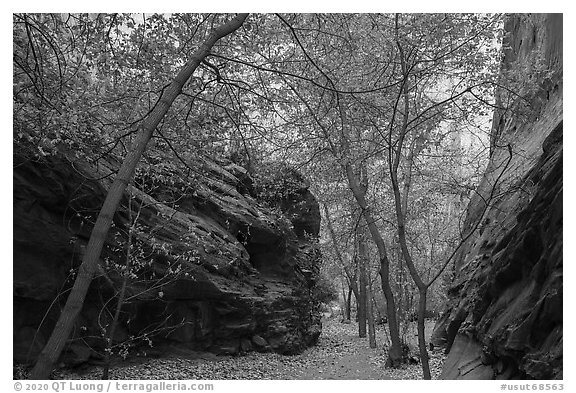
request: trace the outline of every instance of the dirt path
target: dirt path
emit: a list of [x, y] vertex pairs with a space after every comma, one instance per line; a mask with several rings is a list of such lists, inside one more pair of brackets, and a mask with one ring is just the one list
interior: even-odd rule
[[[310, 348], [300, 355], [284, 356], [272, 353], [251, 353], [245, 356], [222, 357], [206, 354], [192, 358], [177, 357], [158, 359], [148, 359], [138, 364], [113, 367], [110, 372], [111, 379], [179, 379], [200, 380], [223, 379], [295, 379], [314, 380], [343, 379], [347, 380], [388, 379], [420, 379], [422, 374], [419, 364], [407, 365], [399, 369], [385, 369], [387, 333], [383, 326], [377, 330], [377, 338], [378, 348], [370, 349], [367, 338], [357, 338], [357, 323], [343, 324], [334, 318], [324, 321], [323, 331], [317, 346]], [[98, 379], [100, 372], [97, 368], [81, 374], [67, 372], [59, 374], [58, 378], [75, 379]], [[433, 353], [431, 359], [432, 375], [438, 375], [444, 357], [440, 353]]]
[[301, 355], [303, 367], [294, 374], [293, 379], [344, 379], [348, 380], [359, 379], [392, 379], [388, 372], [383, 366], [386, 358], [385, 342], [387, 341], [382, 328], [377, 333], [377, 341], [380, 345], [374, 349], [369, 348], [367, 338], [358, 338], [357, 323], [343, 324], [333, 319], [325, 321], [322, 334], [317, 346], [308, 350]]

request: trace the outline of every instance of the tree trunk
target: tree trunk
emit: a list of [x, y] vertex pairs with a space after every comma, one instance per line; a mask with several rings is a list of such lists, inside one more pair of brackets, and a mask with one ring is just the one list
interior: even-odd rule
[[368, 281], [369, 283], [367, 287], [367, 314], [368, 330], [369, 344], [370, 348], [376, 348], [377, 346], [376, 340], [375, 325], [374, 314], [372, 304], [372, 299], [371, 301], [372, 296], [371, 281], [369, 276]]
[[342, 308], [342, 314], [343, 320], [347, 320], [350, 321], [351, 313], [351, 305], [352, 291], [353, 293], [352, 287], [349, 281], [347, 276], [341, 276], [342, 292], [343, 301]]
[[347, 299], [345, 316], [348, 321], [350, 321], [351, 317], [351, 301], [353, 290], [352, 286], [349, 286], [348, 291], [348, 295]]
[[417, 324], [418, 338], [418, 343], [424, 379], [429, 381], [431, 378], [431, 374], [430, 370], [429, 361], [425, 336], [425, 319], [427, 296], [427, 291], [428, 287], [425, 287], [419, 291], [419, 297], [418, 320]]
[[351, 315], [351, 308], [352, 288], [349, 282], [347, 281], [346, 280], [347, 291], [344, 285], [344, 280], [342, 280], [342, 289], [343, 301], [344, 299], [342, 311], [343, 320], [348, 320], [349, 322]]
[[[388, 166], [394, 197], [394, 201], [397, 223], [397, 232], [403, 259], [414, 282], [419, 291], [419, 304], [418, 321], [422, 320], [422, 333], [420, 330], [420, 321], [418, 327], [418, 339], [423, 372], [425, 379], [430, 379], [430, 373], [428, 359], [428, 355], [423, 331], [424, 325], [423, 321], [424, 315], [422, 310], [426, 310], [426, 295], [428, 287], [422, 280], [416, 268], [408, 247], [406, 236], [406, 217], [408, 206], [408, 195], [411, 179], [411, 175], [406, 177], [404, 200], [404, 204], [402, 199], [398, 177], [399, 167], [402, 154], [403, 144], [408, 134], [408, 122], [410, 105], [408, 79], [409, 73], [403, 48], [398, 38], [399, 14], [396, 14], [395, 20], [396, 32], [396, 41], [399, 54], [401, 68], [404, 79], [399, 91], [396, 103], [398, 105], [402, 101], [404, 106], [402, 112], [395, 106], [388, 136]], [[392, 143], [392, 133], [395, 117], [397, 113], [402, 113], [402, 123], [400, 127], [398, 140]], [[412, 171], [412, 164], [410, 161], [408, 170]], [[409, 159], [414, 160], [413, 154], [409, 154]], [[414, 146], [412, 145], [412, 153]]]
[[36, 363], [30, 375], [30, 379], [48, 379], [52, 370], [60, 355], [72, 330], [77, 317], [82, 308], [86, 294], [98, 265], [101, 252], [114, 216], [124, 192], [133, 175], [137, 165], [144, 151], [156, 128], [168, 111], [175, 99], [181, 92], [183, 87], [199, 65], [210, 52], [213, 46], [218, 40], [235, 31], [243, 24], [248, 14], [239, 14], [235, 18], [213, 30], [207, 39], [193, 54], [191, 58], [182, 68], [169, 86], [163, 93], [157, 104], [141, 125], [131, 150], [127, 154], [109, 191], [96, 221], [73, 287], [48, 342], [40, 354]]
[[370, 211], [360, 184], [356, 176], [350, 163], [347, 163], [345, 167], [347, 177], [350, 188], [361, 210], [373, 240], [377, 247], [380, 260], [380, 274], [383, 292], [386, 299], [387, 316], [390, 335], [391, 345], [388, 353], [387, 366], [396, 367], [401, 364], [402, 360], [401, 344], [396, 315], [396, 307], [392, 290], [389, 279], [389, 261], [385, 243], [380, 233], [375, 220]]
[[[323, 207], [326, 219], [327, 228], [331, 238], [333, 247], [336, 257], [344, 272], [348, 280], [349, 284], [349, 288], [347, 301], [346, 308], [346, 316], [349, 321], [351, 317], [351, 295], [353, 291], [357, 304], [360, 304], [360, 296], [359, 290], [356, 284], [356, 277], [350, 273], [349, 268], [346, 264], [343, 256], [337, 241], [336, 235], [328, 208], [325, 204]], [[357, 306], [357, 313], [359, 309]]]
[[419, 292], [418, 323], [418, 335], [419, 349], [424, 379], [431, 379], [428, 358], [428, 354], [425, 340], [424, 329], [424, 321], [426, 306], [427, 293], [429, 286], [423, 282], [416, 268], [410, 252], [408, 248], [408, 243], [406, 237], [405, 218], [405, 214], [402, 210], [402, 205], [397, 174], [397, 166], [390, 173], [395, 201], [399, 241], [403, 256], [404, 261]]
[[367, 248], [366, 243], [361, 233], [359, 233], [358, 236], [359, 264], [359, 293], [357, 314], [358, 316], [358, 329], [359, 337], [362, 338], [366, 337], [367, 329], [367, 276], [366, 272], [367, 258]]
[[103, 380], [107, 380], [109, 376], [109, 371], [111, 360], [111, 355], [114, 336], [119, 319], [122, 306], [123, 306], [128, 278], [126, 274], [123, 279], [122, 286], [119, 294], [116, 308], [114, 316], [112, 321], [111, 326], [106, 338], [106, 349], [104, 357], [104, 362], [101, 379]]
[[346, 318], [346, 310], [348, 299], [347, 301], [346, 289], [344, 284], [344, 280], [341, 276], [341, 286], [342, 300], [341, 307], [342, 319], [345, 320]]
[[[355, 277], [353, 277], [354, 281], [351, 282], [351, 284], [350, 289], [351, 289], [354, 296], [354, 300], [356, 305], [356, 312], [358, 312], [358, 305], [360, 296], [359, 291], [358, 285]], [[352, 309], [351, 304], [351, 299], [350, 302], [350, 309]], [[350, 315], [352, 315], [352, 311], [350, 311]], [[358, 316], [359, 315], [356, 315], [356, 320]]]
[[386, 256], [380, 260], [381, 267], [379, 272], [381, 279], [381, 283], [384, 295], [386, 299], [386, 311], [391, 344], [388, 354], [386, 365], [392, 367], [398, 367], [402, 362], [402, 351], [398, 324], [396, 316], [396, 310], [393, 293], [389, 281], [389, 263]]
[[416, 268], [408, 247], [408, 243], [406, 237], [406, 224], [405, 213], [402, 209], [402, 202], [397, 174], [398, 165], [390, 165], [390, 175], [394, 196], [397, 221], [398, 235], [400, 245], [404, 261], [419, 292], [418, 323], [418, 335], [419, 349], [424, 379], [431, 379], [428, 358], [428, 354], [425, 340], [424, 329], [424, 321], [426, 306], [427, 293], [429, 286], [424, 283]]

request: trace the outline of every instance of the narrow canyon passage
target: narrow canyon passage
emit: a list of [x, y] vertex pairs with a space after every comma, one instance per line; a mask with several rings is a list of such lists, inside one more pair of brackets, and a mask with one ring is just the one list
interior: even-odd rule
[[[354, 322], [346, 324], [340, 322], [340, 317], [326, 318], [323, 322], [324, 327], [317, 346], [312, 347], [298, 355], [285, 356], [274, 353], [251, 353], [244, 356], [217, 356], [207, 353], [192, 352], [185, 356], [173, 356], [169, 358], [145, 359], [130, 365], [124, 365], [110, 368], [110, 379], [144, 379], [215, 380], [226, 379], [239, 380], [243, 379], [254, 380], [275, 379], [298, 380], [331, 380], [422, 379], [420, 364], [409, 364], [397, 369], [385, 368], [386, 348], [383, 344], [388, 339], [384, 324], [377, 327], [377, 339], [378, 347], [374, 349], [368, 347], [368, 338], [358, 338], [358, 325]], [[98, 379], [101, 373], [100, 368], [92, 367], [81, 372], [69, 370], [58, 373], [58, 378], [71, 379]], [[430, 353], [433, 378], [438, 378], [444, 357], [441, 350]], [[428, 321], [428, 333], [432, 331], [433, 321]], [[414, 348], [416, 337], [411, 344]]]
[[430, 379], [561, 380], [563, 374], [563, 14], [443, 13], [254, 13], [250, 14], [188, 13], [13, 13], [13, 83], [12, 208], [10, 234], [12, 257], [12, 345], [13, 379], [218, 380], [363, 380]]

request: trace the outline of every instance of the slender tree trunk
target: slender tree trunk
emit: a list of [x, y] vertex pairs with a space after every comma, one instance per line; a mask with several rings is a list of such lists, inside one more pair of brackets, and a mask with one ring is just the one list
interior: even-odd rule
[[[359, 290], [356, 283], [356, 277], [350, 273], [349, 268], [346, 264], [343, 256], [337, 241], [336, 235], [328, 208], [325, 204], [323, 207], [326, 219], [327, 228], [331, 238], [334, 251], [337, 259], [340, 265], [341, 265], [349, 283], [349, 291], [347, 301], [347, 319], [350, 320], [351, 316], [351, 293], [355, 293], [354, 294], [357, 304], [361, 303], [360, 302], [360, 296]], [[358, 306], [357, 311], [358, 313]]]
[[346, 313], [345, 315], [347, 320], [350, 321], [351, 317], [351, 301], [353, 290], [352, 286], [349, 286], [348, 291], [348, 296], [346, 306]]
[[[440, 275], [461, 245], [469, 238], [476, 229], [480, 220], [462, 240], [433, 278], [425, 283], [416, 268], [409, 249], [406, 237], [406, 218], [408, 210], [408, 200], [411, 178], [411, 174], [414, 157], [422, 147], [412, 142], [408, 156], [408, 166], [404, 186], [404, 198], [402, 199], [398, 177], [400, 163], [404, 142], [408, 135], [408, 129], [410, 109], [409, 82], [410, 71], [406, 62], [409, 56], [405, 56], [404, 50], [399, 39], [399, 22], [401, 15], [396, 13], [395, 20], [395, 33], [401, 68], [404, 79], [399, 91], [393, 111], [388, 137], [388, 170], [391, 180], [394, 197], [399, 242], [403, 257], [409, 272], [419, 292], [418, 315], [418, 335], [419, 349], [424, 379], [431, 379], [425, 335], [425, 318], [427, 294], [429, 288]], [[394, 128], [396, 114], [402, 114], [402, 123], [399, 128], [397, 141], [392, 141], [392, 132]], [[512, 147], [508, 145], [510, 158], [495, 181], [495, 185], [499, 182], [501, 175], [506, 171], [512, 157]], [[493, 186], [481, 216], [482, 217], [494, 195], [495, 186]], [[403, 111], [398, 111], [398, 105], [403, 101]]]
[[386, 364], [391, 367], [398, 367], [402, 362], [402, 350], [400, 338], [398, 322], [396, 316], [396, 307], [394, 301], [394, 296], [389, 281], [389, 263], [386, 256], [380, 260], [380, 269], [379, 273], [381, 278], [381, 283], [384, 295], [386, 299], [386, 311], [391, 344], [388, 354], [388, 358]]
[[429, 367], [428, 356], [424, 332], [424, 321], [426, 306], [427, 293], [429, 286], [423, 282], [416, 268], [409, 249], [406, 237], [405, 220], [405, 215], [402, 209], [402, 204], [396, 168], [390, 172], [395, 202], [399, 241], [405, 263], [412, 278], [415, 283], [419, 293], [418, 322], [418, 334], [419, 350], [424, 379], [431, 379], [431, 375]]
[[400, 330], [400, 335], [403, 343], [405, 340], [406, 313], [406, 298], [405, 293], [407, 286], [405, 282], [404, 271], [404, 266], [402, 258], [401, 251], [394, 245], [392, 254], [395, 255], [397, 261], [397, 265], [395, 281], [396, 289], [396, 301], [398, 321]]
[[370, 348], [375, 348], [377, 347], [375, 327], [374, 312], [373, 313], [372, 299], [371, 301], [372, 295], [371, 280], [368, 276], [367, 297], [367, 312], [368, 330], [369, 344]]
[[396, 212], [399, 241], [403, 257], [409, 272], [418, 289], [419, 295], [418, 320], [418, 334], [419, 350], [424, 379], [431, 379], [431, 375], [429, 367], [428, 356], [424, 332], [424, 321], [426, 306], [427, 293], [429, 286], [424, 283], [417, 270], [408, 247], [406, 236], [406, 227], [405, 212], [402, 211], [402, 203], [399, 184], [397, 176], [397, 166], [392, 166], [390, 173], [395, 202], [395, 208]]
[[383, 292], [386, 299], [386, 304], [388, 324], [390, 334], [391, 346], [388, 352], [388, 356], [387, 365], [393, 367], [400, 365], [402, 360], [401, 344], [396, 314], [396, 307], [394, 299], [394, 295], [389, 281], [390, 273], [390, 265], [384, 240], [381, 235], [374, 218], [371, 213], [359, 182], [353, 170], [352, 166], [348, 163], [345, 167], [347, 177], [350, 188], [362, 212], [372, 238], [377, 247], [380, 260], [380, 275]]
[[[356, 281], [356, 277], [352, 277], [354, 281], [351, 282], [351, 284], [350, 289], [351, 289], [354, 296], [354, 300], [356, 305], [356, 313], [358, 310], [358, 304], [360, 296], [359, 291], [358, 285]], [[350, 310], [350, 315], [352, 315], [352, 313]], [[351, 300], [350, 303], [351, 305]], [[351, 306], [350, 309], [352, 308]]]
[[[351, 160], [352, 155], [352, 151], [346, 124], [346, 112], [338, 93], [336, 93], [336, 98], [339, 111], [341, 127], [340, 132], [341, 153], [343, 153], [343, 157], [339, 158], [337, 154], [337, 150], [330, 140], [329, 134], [326, 129], [322, 127], [324, 133], [331, 146], [332, 151], [337, 157], [345, 173], [349, 186], [367, 224], [369, 231], [378, 251], [381, 266], [380, 273], [384, 296], [386, 297], [387, 303], [387, 315], [389, 326], [391, 344], [388, 354], [387, 365], [395, 367], [401, 364], [402, 360], [402, 352], [396, 315], [396, 311], [393, 292], [390, 285], [390, 275], [389, 262], [386, 245], [373, 216], [370, 211], [365, 195], [367, 190], [367, 180], [365, 163], [361, 164], [360, 171], [360, 177], [356, 175], [353, 164]], [[337, 86], [329, 79], [328, 79], [334, 89]]]
[[[399, 23], [400, 14], [396, 14], [395, 18], [396, 40], [400, 61], [401, 69], [404, 76], [404, 80], [400, 88], [395, 106], [388, 136], [388, 166], [394, 197], [394, 201], [397, 223], [397, 229], [400, 246], [402, 253], [403, 259], [414, 282], [419, 291], [419, 313], [418, 320], [425, 315], [420, 315], [421, 308], [426, 309], [426, 294], [428, 287], [422, 280], [416, 268], [407, 244], [406, 233], [406, 213], [408, 206], [407, 200], [410, 184], [405, 184], [404, 203], [402, 199], [398, 177], [400, 162], [402, 155], [403, 144], [408, 134], [408, 121], [410, 110], [409, 87], [409, 73], [403, 48], [398, 37]], [[420, 333], [420, 325], [418, 328], [419, 333], [418, 335], [420, 355], [423, 372], [425, 379], [430, 379], [430, 374], [427, 349], [425, 343], [425, 336]], [[398, 140], [393, 143], [392, 138], [392, 132], [395, 118], [397, 113], [402, 113], [402, 123], [399, 130]], [[402, 100], [403, 106], [403, 110], [399, 111], [397, 107]], [[410, 182], [411, 176], [406, 176], [406, 181]], [[413, 154], [409, 154], [412, 161], [413, 159]], [[409, 166], [411, 171], [411, 162]]]
[[101, 379], [106, 381], [109, 377], [109, 371], [111, 360], [111, 354], [114, 336], [118, 323], [122, 306], [124, 302], [126, 289], [128, 279], [126, 275], [123, 279], [122, 286], [118, 296], [117, 304], [114, 316], [112, 321], [111, 326], [106, 338], [106, 349], [104, 357], [104, 364]]
[[343, 301], [342, 308], [342, 314], [343, 320], [350, 320], [351, 314], [351, 308], [352, 288], [350, 282], [348, 281], [348, 277], [341, 276], [342, 290]]
[[358, 327], [359, 337], [362, 338], [366, 337], [367, 329], [367, 279], [366, 269], [367, 261], [367, 248], [366, 243], [362, 234], [358, 232], [359, 267], [359, 294], [357, 314], [358, 314]]
[[427, 293], [428, 287], [424, 286], [423, 288], [419, 290], [419, 298], [418, 319], [417, 323], [418, 339], [418, 343], [420, 355], [420, 359], [422, 363], [423, 376], [425, 380], [431, 380], [431, 375], [429, 361], [425, 336], [425, 318], [427, 298]]
[[193, 54], [190, 59], [183, 67], [169, 86], [163, 93], [157, 104], [141, 125], [133, 145], [124, 160], [113, 183], [108, 192], [93, 229], [75, 282], [50, 338], [41, 353], [30, 375], [30, 379], [48, 379], [55, 363], [56, 363], [71, 333], [77, 317], [82, 308], [86, 294], [98, 265], [101, 252], [114, 216], [124, 192], [133, 175], [137, 165], [144, 151], [156, 128], [168, 111], [175, 99], [181, 92], [183, 87], [199, 65], [210, 52], [213, 46], [217, 41], [238, 29], [245, 21], [247, 14], [240, 14], [214, 30], [207, 39]]
[[344, 284], [344, 280], [341, 276], [341, 285], [342, 301], [341, 305], [342, 319], [345, 320], [346, 318], [346, 312], [347, 302], [346, 289]]

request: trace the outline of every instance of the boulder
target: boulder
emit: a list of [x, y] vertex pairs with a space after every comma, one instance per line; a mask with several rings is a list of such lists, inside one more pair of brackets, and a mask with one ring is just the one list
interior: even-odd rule
[[[127, 235], [135, 216], [137, 220], [132, 229], [132, 272], [127, 281], [127, 301], [122, 308], [121, 319], [114, 338], [117, 354], [121, 343], [129, 354], [145, 351], [162, 353], [173, 348], [226, 354], [269, 349], [268, 339], [281, 340], [273, 349], [281, 353], [297, 353], [316, 342], [320, 316], [309, 290], [314, 284], [319, 269], [320, 255], [317, 243], [319, 216], [302, 218], [285, 205], [275, 207], [259, 199], [254, 190], [255, 182], [244, 169], [228, 161], [200, 159], [190, 165], [201, 169], [203, 176], [163, 183], [156, 182], [154, 187], [129, 187], [116, 214], [101, 257], [100, 265], [61, 361], [68, 364], [76, 364], [103, 357], [103, 334], [109, 327], [116, 302], [114, 298], [125, 277]], [[74, 159], [72, 155], [63, 152], [40, 160], [31, 160], [16, 155], [14, 159], [14, 256], [13, 260], [14, 358], [16, 362], [33, 363], [51, 333], [80, 264], [96, 217], [111, 182], [110, 174], [119, 164], [111, 160], [94, 165]], [[314, 196], [303, 187], [294, 202], [308, 207], [300, 213], [319, 209]], [[294, 228], [300, 221], [306, 221], [308, 236], [301, 236]], [[139, 173], [136, 184], [145, 185], [152, 181]]]

